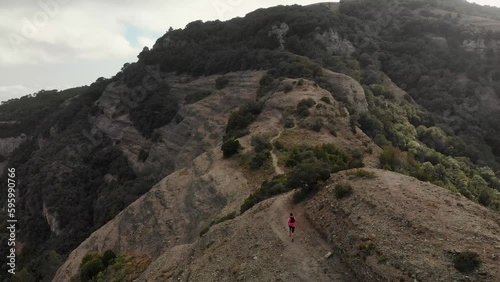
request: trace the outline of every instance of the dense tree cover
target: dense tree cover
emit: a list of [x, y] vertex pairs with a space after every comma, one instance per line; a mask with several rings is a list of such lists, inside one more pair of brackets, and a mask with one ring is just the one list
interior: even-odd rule
[[[464, 157], [465, 148], [475, 144], [465, 144], [461, 139], [454, 135], [452, 130], [439, 127], [432, 123], [428, 115], [414, 104], [402, 99], [387, 98], [383, 95], [375, 96], [369, 88], [365, 89], [370, 111], [361, 115], [357, 121], [363, 131], [373, 139], [380, 146], [384, 148], [380, 158], [383, 168], [414, 176], [420, 180], [427, 181], [447, 188], [452, 191], [459, 192], [470, 199], [496, 210], [500, 210], [500, 199], [494, 190], [500, 191], [500, 180], [491, 168], [473, 163], [470, 158]], [[381, 92], [388, 91], [381, 86], [377, 86]]]
[[[481, 100], [487, 99], [488, 91], [493, 90], [500, 98], [499, 86], [495, 74], [499, 73], [500, 57], [499, 51], [489, 50], [486, 55], [466, 51], [461, 47], [464, 40], [484, 39], [488, 45], [488, 40], [500, 38], [500, 33], [489, 30], [485, 27], [474, 27], [464, 24], [463, 20], [471, 16], [480, 16], [495, 19], [500, 18], [500, 9], [492, 8], [488, 9], [462, 1], [428, 0], [396, 1], [382, 0], [372, 1], [362, 0], [342, 1], [339, 12], [344, 16], [344, 20], [351, 23], [355, 32], [346, 30], [348, 38], [359, 48], [354, 55], [365, 67], [362, 82], [368, 85], [380, 82], [375, 75], [377, 70], [382, 70], [411, 95], [413, 99], [435, 115], [435, 122], [447, 125], [454, 134], [466, 144], [474, 144], [460, 148], [461, 152], [476, 162], [480, 160], [498, 168], [500, 138], [499, 115], [482, 110]], [[429, 128], [435, 124], [424, 124]], [[445, 46], [438, 44], [444, 40]], [[376, 89], [371, 89], [376, 96]], [[365, 29], [368, 24], [371, 28]]]
[[[23, 243], [23, 252], [18, 258], [17, 269], [23, 269], [27, 277], [34, 277], [36, 281], [49, 281], [67, 254], [86, 238], [94, 230], [103, 225], [150, 188], [155, 180], [150, 178], [136, 176], [127, 159], [111, 141], [102, 136], [93, 136], [93, 140], [89, 139], [90, 126], [88, 117], [94, 103], [101, 95], [105, 88], [112, 80], [100, 79], [77, 95], [71, 95], [71, 100], [66, 100], [63, 106], [58, 106], [65, 100], [61, 98], [50, 98], [59, 102], [49, 103], [39, 99], [40, 103], [30, 102], [25, 105], [16, 101], [10, 102], [0, 107], [9, 106], [7, 113], [15, 117], [23, 112], [29, 106], [33, 114], [40, 115], [35, 127], [31, 133], [36, 137], [28, 139], [12, 153], [9, 159], [9, 167], [16, 167], [20, 190], [17, 199], [18, 231], [18, 241]], [[58, 223], [52, 232], [45, 217], [47, 212], [56, 216]], [[45, 138], [48, 143], [41, 148], [36, 141], [37, 136]], [[52, 127], [58, 131], [57, 138], [49, 138]], [[27, 100], [44, 98], [42, 94]], [[2, 252], [7, 253], [4, 245], [0, 247]], [[5, 194], [1, 194], [0, 199], [5, 202]], [[5, 172], [1, 180], [6, 183]], [[7, 273], [4, 267], [2, 263], [3, 273]]]
[[33, 94], [24, 96], [23, 97], [2, 102], [0, 106], [0, 121], [14, 121], [17, 122], [13, 124], [7, 123], [0, 123], [0, 138], [19, 136], [22, 133], [29, 135], [33, 133], [39, 121], [50, 113], [66, 100], [81, 94], [89, 87], [79, 87], [62, 91], [52, 90], [49, 91], [43, 90]]
[[147, 93], [147, 98], [143, 101], [136, 107], [130, 110], [129, 115], [130, 120], [133, 122], [135, 127], [146, 137], [150, 138], [154, 129], [161, 127], [170, 123], [177, 113], [180, 107], [176, 98], [170, 94], [170, 89], [168, 85], [161, 85], [153, 91]]

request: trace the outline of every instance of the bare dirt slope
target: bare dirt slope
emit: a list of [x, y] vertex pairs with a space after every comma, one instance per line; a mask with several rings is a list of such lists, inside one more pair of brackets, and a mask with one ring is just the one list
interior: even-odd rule
[[[358, 277], [364, 281], [441, 281], [500, 281], [500, 215], [470, 201], [443, 188], [396, 173], [382, 170], [372, 170], [377, 177], [373, 179], [350, 179], [344, 172], [333, 176], [330, 184], [316, 195], [305, 207], [306, 215], [313, 224], [334, 247], [336, 253], [342, 253], [343, 261], [353, 269]], [[483, 263], [478, 272], [466, 275], [460, 273], [453, 267], [453, 258], [456, 252], [472, 251], [478, 253]], [[334, 197], [335, 183], [346, 182], [352, 184], [353, 192], [351, 197], [339, 200]]]
[[[161, 256], [137, 281], [357, 281], [348, 268], [340, 261], [338, 256], [324, 257], [331, 251], [330, 247], [304, 217], [303, 205], [292, 206], [290, 202], [291, 193], [263, 202], [236, 219], [225, 222], [214, 227], [195, 243], [183, 247], [181, 252], [168, 252]], [[288, 235], [287, 221], [289, 211], [293, 211], [297, 219], [297, 226], [294, 243]]]

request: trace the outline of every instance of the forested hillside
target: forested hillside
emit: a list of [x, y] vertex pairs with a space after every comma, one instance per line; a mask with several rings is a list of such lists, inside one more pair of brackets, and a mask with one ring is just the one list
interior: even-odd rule
[[[0, 105], [0, 138], [26, 135], [26, 140], [5, 159], [5, 165], [17, 168], [19, 183], [19, 269], [34, 281], [49, 281], [68, 254], [92, 233], [149, 190], [158, 181], [191, 160], [173, 158], [176, 153], [187, 151], [180, 143], [192, 132], [173, 132], [173, 128], [187, 117], [199, 114], [183, 107], [212, 95], [233, 82], [223, 77], [210, 87], [196, 86], [192, 89], [172, 88], [172, 83], [182, 84], [205, 76], [230, 74], [237, 71], [255, 70], [264, 71], [255, 100], [267, 100], [286, 78], [308, 79], [329, 92], [349, 110], [350, 125], [353, 132], [360, 129], [382, 149], [380, 160], [382, 168], [410, 175], [460, 194], [493, 210], [500, 211], [500, 9], [483, 7], [458, 0], [348, 0], [339, 2], [304, 6], [282, 6], [256, 10], [243, 17], [226, 21], [192, 22], [183, 29], [169, 30], [151, 49], [145, 48], [135, 63], [128, 63], [111, 79], [100, 78], [90, 86], [58, 92], [45, 91]], [[368, 106], [359, 106], [330, 74], [329, 70], [347, 75], [361, 84]], [[227, 135], [224, 140], [241, 137], [254, 117], [249, 109], [237, 120], [245, 124], [240, 132]], [[189, 152], [195, 156], [202, 154], [208, 145], [200, 141], [200, 147]], [[301, 112], [307, 117], [309, 109], [302, 104]], [[107, 122], [119, 129], [106, 131]], [[330, 124], [319, 124], [319, 131]], [[7, 273], [4, 262], [1, 275]]]

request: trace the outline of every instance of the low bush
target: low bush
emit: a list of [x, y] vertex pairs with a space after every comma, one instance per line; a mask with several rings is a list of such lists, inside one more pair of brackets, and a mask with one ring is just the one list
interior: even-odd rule
[[307, 108], [310, 108], [316, 105], [316, 102], [311, 98], [306, 98], [308, 99], [303, 99], [298, 103], [297, 108], [304, 106]]
[[262, 109], [262, 103], [252, 102], [247, 104], [240, 107], [238, 111], [233, 112], [230, 116], [226, 128], [226, 132], [225, 139], [242, 137], [242, 132], [244, 132], [247, 128], [257, 117], [261, 113]]
[[268, 160], [271, 158], [271, 155], [269, 150], [265, 150], [255, 154], [252, 158], [250, 162], [250, 168], [254, 170], [261, 168], [266, 162]]
[[271, 181], [264, 181], [261, 186], [259, 190], [252, 194], [245, 200], [240, 209], [241, 214], [242, 213], [254, 206], [256, 204], [264, 200], [273, 196], [278, 195], [290, 190], [287, 186], [287, 175], [279, 175], [274, 177]]
[[242, 148], [238, 140], [232, 139], [225, 141], [222, 146], [221, 149], [223, 152], [223, 157], [225, 158], [229, 158], [234, 155], [238, 153]]
[[293, 85], [289, 84], [286, 84], [284, 88], [284, 92], [287, 93], [293, 90]]
[[331, 104], [331, 101], [329, 97], [324, 96], [324, 98], [323, 96], [320, 100], [327, 104]]
[[348, 183], [340, 183], [335, 185], [335, 195], [337, 199], [342, 199], [348, 197], [352, 195], [352, 188], [350, 184]]
[[454, 267], [459, 271], [464, 273], [468, 273], [473, 271], [479, 269], [479, 268], [481, 264], [481, 260], [478, 254], [474, 252], [466, 251], [468, 252], [463, 252], [456, 255], [454, 259]]
[[251, 144], [254, 148], [255, 152], [257, 153], [261, 152], [265, 150], [271, 150], [272, 148], [272, 146], [270, 142], [269, 141], [269, 137], [265, 136], [261, 134], [256, 134], [251, 137]]
[[321, 129], [323, 126], [323, 125], [320, 119], [316, 119], [316, 121], [312, 124], [311, 129], [317, 132], [321, 131]]

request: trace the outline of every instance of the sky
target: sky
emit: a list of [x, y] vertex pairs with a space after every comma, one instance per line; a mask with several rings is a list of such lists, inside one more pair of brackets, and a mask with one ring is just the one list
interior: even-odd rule
[[[152, 47], [155, 41], [167, 31], [169, 27], [184, 28], [187, 23], [196, 20], [225, 20], [244, 15], [256, 9], [280, 5], [288, 5], [297, 4], [304, 5], [321, 2], [321, 0], [201, 0], [178, 1], [168, 0], [89, 0], [85, 1], [69, 0], [20, 0], [16, 1], [3, 1], [0, 5], [0, 77], [0, 101], [6, 100], [37, 92], [42, 89], [49, 90], [56, 89], [60, 90], [83, 85], [88, 85], [100, 77], [110, 77], [117, 73], [126, 62], [135, 62], [139, 53], [145, 46]], [[473, 0], [478, 4], [500, 6], [500, 0]]]

